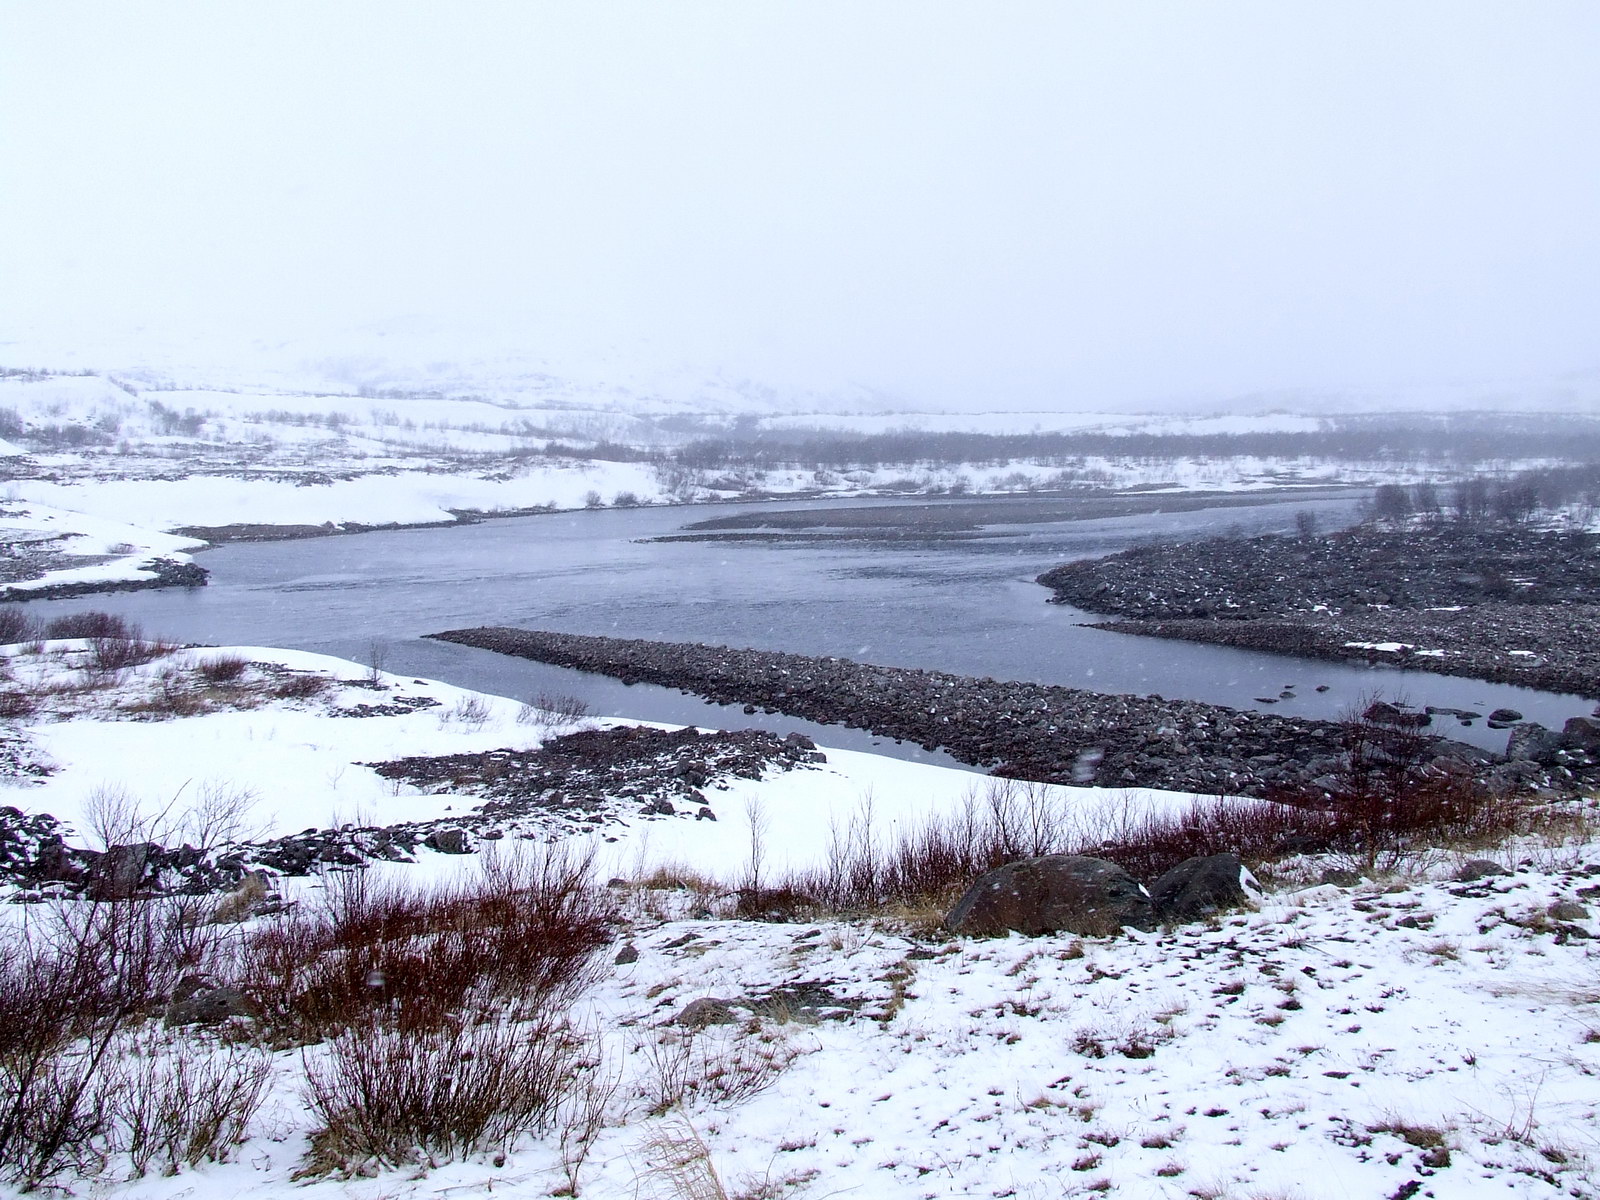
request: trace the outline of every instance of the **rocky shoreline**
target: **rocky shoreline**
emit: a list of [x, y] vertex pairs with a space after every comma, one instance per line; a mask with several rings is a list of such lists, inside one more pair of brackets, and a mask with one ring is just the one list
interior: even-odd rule
[[556, 738], [535, 750], [499, 750], [432, 757], [413, 757], [372, 765], [382, 777], [479, 802], [435, 820], [376, 826], [314, 828], [266, 840], [207, 848], [138, 843], [97, 851], [72, 844], [73, 832], [54, 817], [0, 806], [0, 886], [20, 889], [15, 898], [26, 901], [59, 891], [113, 900], [154, 893], [201, 896], [231, 890], [250, 872], [301, 877], [322, 869], [359, 868], [372, 861], [412, 862], [420, 851], [462, 855], [507, 837], [548, 837], [595, 832], [623, 818], [715, 820], [716, 790], [732, 778], [758, 779], [771, 772], [806, 768], [826, 761], [809, 739], [795, 733], [783, 738], [764, 731], [710, 732], [624, 727], [580, 732]]
[[1262, 537], [1139, 547], [1100, 559], [1065, 564], [1038, 577], [1058, 602], [1118, 618], [1099, 627], [1126, 633], [1223, 644], [1337, 661], [1380, 661], [1440, 673], [1600, 699], [1600, 536], [1580, 533], [1542, 533], [1515, 527], [1444, 523], [1402, 531], [1361, 527], [1323, 537]]
[[[1346, 766], [1346, 726], [1153, 696], [1110, 695], [1063, 687], [969, 677], [782, 653], [488, 627], [432, 634], [440, 640], [698, 694], [720, 704], [743, 704], [747, 713], [779, 711], [817, 722], [845, 725], [939, 749], [998, 775], [1070, 785], [1139, 786], [1211, 794], [1276, 795], [1324, 786]], [[1500, 791], [1540, 788], [1566, 793], [1600, 779], [1600, 760], [1583, 751], [1552, 746], [1548, 762], [1504, 762], [1464, 744], [1423, 735], [1424, 756], [1434, 770], [1471, 776]]]
[[9, 587], [0, 588], [0, 602], [18, 602], [69, 598], [87, 595], [179, 587], [204, 587], [208, 584], [209, 571], [195, 564], [180, 562], [172, 558], [159, 557], [141, 565], [141, 569], [154, 572], [151, 578], [62, 583], [31, 588]]

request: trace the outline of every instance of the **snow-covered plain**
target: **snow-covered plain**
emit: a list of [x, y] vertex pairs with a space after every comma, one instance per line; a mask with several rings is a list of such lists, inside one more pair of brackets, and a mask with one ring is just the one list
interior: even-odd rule
[[[786, 924], [733, 921], [719, 892], [615, 887], [620, 941], [636, 945], [638, 960], [611, 968], [570, 1015], [595, 1038], [603, 1073], [616, 1081], [602, 1129], [576, 1175], [579, 1196], [903, 1197], [1096, 1195], [1306, 1200], [1358, 1197], [1595, 1196], [1600, 1185], [1600, 926], [1590, 917], [1551, 917], [1553, 903], [1593, 905], [1600, 864], [1593, 810], [1543, 836], [1485, 850], [1512, 872], [1463, 885], [1448, 881], [1465, 852], [1420, 849], [1388, 873], [1346, 887], [1315, 882], [1324, 867], [1359, 868], [1358, 862], [1303, 862], [1284, 869], [1258, 910], [1115, 940], [1052, 937], [967, 941], [889, 919]], [[363, 765], [388, 756], [531, 745], [570, 726], [526, 724], [521, 704], [304, 653], [255, 648], [183, 650], [79, 692], [58, 691], [17, 728], [56, 773], [8, 788], [2, 802], [92, 825], [97, 796], [115, 789], [167, 821], [198, 793], [249, 795], [249, 819], [267, 833], [321, 824], [448, 817], [473, 799], [398, 787]], [[975, 783], [972, 775], [824, 748], [826, 762], [711, 791], [718, 819], [616, 819], [599, 830], [600, 873], [639, 876], [667, 863], [728, 883], [746, 868], [753, 828], [764, 829], [769, 868], [826, 854], [831, 829], [871, 811], [880, 830], [962, 806]], [[495, 1155], [346, 1179], [294, 1180], [314, 1125], [302, 1097], [302, 1053], [273, 1054], [270, 1095], [231, 1161], [135, 1180], [70, 1181], [74, 1193], [169, 1200], [187, 1196], [550, 1196], [569, 1183], [558, 1133], [531, 1134]], [[258, 665], [343, 680], [318, 697], [160, 720], [134, 720], [126, 705], [170, 671], [233, 655]], [[87, 642], [10, 649], [10, 675], [33, 689], [86, 674]], [[1050, 797], [1107, 816], [1184, 801], [1173, 794], [1057, 789]], [[419, 851], [419, 862], [371, 867], [395, 879], [443, 880], [478, 870], [475, 858]], [[693, 1032], [672, 1022], [687, 1003], [708, 996], [729, 1002], [737, 1021]], [[416, 711], [355, 718], [356, 707], [402, 696], [437, 701]], [[683, 1055], [714, 1083], [679, 1088]], [[793, 1010], [762, 1001], [782, 988], [813, 1000]], [[314, 895], [317, 879], [286, 883]]]

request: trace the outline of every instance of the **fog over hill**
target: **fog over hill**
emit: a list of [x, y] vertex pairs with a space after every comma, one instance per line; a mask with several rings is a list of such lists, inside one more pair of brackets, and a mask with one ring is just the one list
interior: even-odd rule
[[1170, 9], [1156, 22], [1090, 6], [1014, 3], [997, 12], [939, 3], [818, 4], [783, 10], [707, 1], [689, 6], [366, 5], [206, 10], [159, 2], [111, 12], [11, 5], [0, 20], [0, 154], [15, 185], [0, 190], [0, 365], [98, 370], [204, 387], [271, 386], [300, 391], [411, 390], [533, 396], [586, 407], [742, 413], [1367, 411], [1417, 407], [1578, 411], [1600, 399], [1593, 331], [1600, 323], [1599, 187], [1590, 114], [1600, 109], [1600, 13], [1590, 4], [1354, 3], [1308, 13], [1254, 0]]

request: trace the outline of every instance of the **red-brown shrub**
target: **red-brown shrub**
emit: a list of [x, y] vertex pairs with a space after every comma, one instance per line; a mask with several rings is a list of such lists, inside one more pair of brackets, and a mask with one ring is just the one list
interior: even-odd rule
[[473, 996], [516, 1001], [542, 1011], [567, 1001], [591, 980], [599, 952], [611, 939], [609, 901], [591, 880], [591, 860], [555, 846], [486, 862], [483, 877], [473, 883], [424, 891], [412, 886], [375, 883], [366, 871], [330, 875], [320, 906], [292, 909], [251, 935], [244, 946], [242, 980], [287, 1040], [315, 1041], [375, 1016], [396, 1029], [437, 1029], [452, 1021]]

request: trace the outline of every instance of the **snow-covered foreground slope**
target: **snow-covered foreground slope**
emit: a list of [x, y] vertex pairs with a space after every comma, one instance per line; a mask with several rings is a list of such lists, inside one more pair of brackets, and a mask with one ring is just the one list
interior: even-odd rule
[[[880, 830], [960, 808], [975, 783], [972, 775], [823, 748], [827, 761], [705, 789], [718, 820], [616, 815], [591, 834], [616, 907], [616, 946], [630, 946], [568, 1014], [588, 1035], [601, 1095], [593, 1142], [580, 1150], [568, 1124], [521, 1137], [502, 1154], [297, 1182], [316, 1124], [304, 1097], [305, 1072], [325, 1046], [270, 1052], [268, 1096], [230, 1160], [121, 1184], [115, 1162], [100, 1181], [68, 1180], [77, 1194], [136, 1197], [341, 1195], [356, 1198], [480, 1195], [617, 1197], [1046, 1196], [1100, 1194], [1300, 1200], [1352, 1197], [1595, 1196], [1600, 1185], [1600, 925], [1593, 919], [1600, 864], [1592, 817], [1488, 852], [1511, 870], [1470, 883], [1449, 882], [1465, 852], [1416, 851], [1383, 878], [1315, 885], [1321, 862], [1283, 873], [1259, 910], [1147, 934], [968, 941], [891, 919], [768, 924], [730, 919], [727, 885], [747, 868], [755, 829], [770, 869], [825, 857], [833, 830], [870, 810]], [[271, 834], [329, 822], [421, 820], [470, 809], [473, 797], [397, 785], [365, 765], [389, 757], [529, 746], [573, 727], [551, 716], [529, 724], [522, 704], [308, 654], [258, 648], [184, 651], [118, 672], [102, 686], [48, 692], [44, 684], [88, 679], [89, 641], [11, 651], [8, 673], [40, 696], [38, 711], [13, 725], [53, 775], [15, 780], [0, 801], [58, 815], [87, 830], [109, 794], [125, 796], [159, 827], [197, 796], [248, 798], [247, 819]], [[296, 672], [338, 680], [316, 694], [178, 715], [135, 707], [183, 672], [230, 657], [248, 662], [238, 679], [287, 680]], [[418, 850], [416, 862], [373, 865], [381, 877], [437, 884], [478, 875], [480, 857]], [[1057, 795], [1109, 818], [1184, 797], [1065, 789]], [[317, 876], [282, 881], [286, 895], [314, 905], [323, 885]], [[677, 1018], [703, 998], [713, 1022], [698, 1028]], [[650, 872], [691, 885], [660, 890], [636, 882]], [[170, 1034], [216, 1046], [213, 1033]]]

